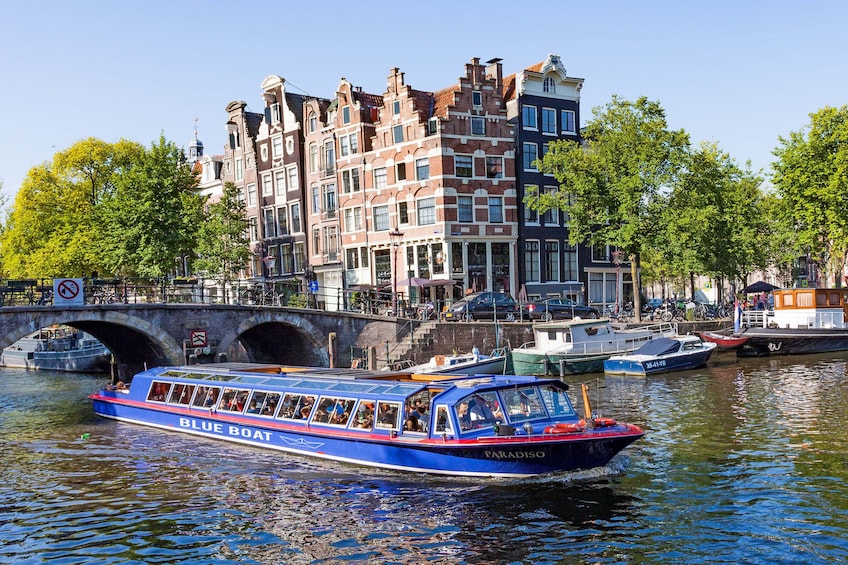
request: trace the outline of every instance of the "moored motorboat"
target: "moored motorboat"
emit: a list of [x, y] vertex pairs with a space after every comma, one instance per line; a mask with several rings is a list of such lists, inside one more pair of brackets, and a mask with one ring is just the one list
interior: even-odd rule
[[660, 373], [688, 370], [698, 368], [706, 364], [717, 345], [711, 342], [704, 342], [699, 337], [690, 335], [667, 338], [663, 337], [651, 340], [630, 354], [611, 357], [604, 362], [604, 372], [613, 375], [634, 375], [643, 376]]
[[389, 374], [347, 370], [313, 369], [232, 364], [153, 368], [137, 374], [128, 387], [108, 387], [90, 396], [95, 412], [103, 417], [180, 432], [332, 460], [389, 469], [461, 476], [521, 477], [605, 466], [616, 454], [645, 433], [638, 426], [592, 416], [584, 389], [585, 408], [582, 417], [573, 407], [566, 384], [556, 379], [498, 375], [454, 377], [400, 373]]
[[514, 373], [519, 374], [552, 375], [574, 374], [603, 371], [603, 362], [611, 356], [631, 352], [652, 339], [677, 335], [677, 325], [672, 323], [654, 324], [630, 328], [614, 323], [607, 319], [596, 320], [573, 320], [534, 324], [534, 342], [524, 344], [511, 351]]
[[485, 374], [506, 374], [508, 355], [508, 348], [497, 348], [489, 355], [482, 354], [476, 351], [464, 354], [444, 355], [435, 355], [426, 363], [409, 366], [403, 370], [413, 373], [466, 375]]
[[72, 372], [85, 372], [92, 373], [109, 371], [112, 356], [108, 348], [98, 340], [86, 333], [64, 326], [42, 329], [27, 336], [4, 348], [0, 357], [0, 363], [3, 367]]

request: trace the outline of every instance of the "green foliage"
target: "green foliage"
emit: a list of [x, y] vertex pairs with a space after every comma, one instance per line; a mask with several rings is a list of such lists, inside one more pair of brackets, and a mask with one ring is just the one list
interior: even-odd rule
[[189, 252], [195, 248], [202, 211], [202, 200], [194, 191], [197, 181], [189, 165], [184, 162], [181, 149], [161, 136], [158, 142], [140, 154], [134, 166], [114, 180], [114, 190], [104, 195], [100, 216], [105, 227], [103, 251], [108, 271], [124, 276], [162, 277], [173, 271], [175, 258]]
[[[782, 222], [793, 222], [796, 241], [827, 276], [841, 274], [848, 257], [848, 149], [848, 105], [840, 108], [826, 107], [810, 115], [812, 121], [800, 131], [791, 133], [789, 138], [779, 138], [780, 146], [772, 152], [778, 159], [773, 165], [775, 172], [773, 181], [783, 202]], [[841, 276], [836, 276], [837, 284], [841, 284]]]
[[250, 256], [249, 242], [245, 222], [245, 204], [239, 197], [239, 190], [233, 183], [229, 182], [224, 185], [222, 198], [208, 206], [208, 210], [205, 214], [200, 228], [197, 252], [199, 257], [196, 263], [197, 268], [206, 272], [226, 287], [228, 282], [237, 278], [240, 270], [247, 262]]

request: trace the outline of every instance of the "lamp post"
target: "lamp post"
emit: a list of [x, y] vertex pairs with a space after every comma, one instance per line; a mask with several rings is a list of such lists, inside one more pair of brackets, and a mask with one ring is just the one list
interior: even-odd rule
[[623, 252], [620, 250], [616, 250], [611, 253], [612, 257], [612, 261], [616, 268], [615, 293], [615, 300], [614, 313], [617, 314], [619, 313], [619, 299], [620, 271], [622, 262]]
[[398, 317], [397, 281], [397, 250], [400, 244], [401, 239], [404, 234], [398, 230], [397, 225], [393, 230], [389, 232], [389, 235], [392, 248], [392, 285], [393, 291], [392, 302], [393, 314]]

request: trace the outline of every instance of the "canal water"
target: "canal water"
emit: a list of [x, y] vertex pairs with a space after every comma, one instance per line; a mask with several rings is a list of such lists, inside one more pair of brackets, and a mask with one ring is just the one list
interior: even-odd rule
[[[0, 378], [0, 562], [5, 563], [417, 563], [848, 563], [848, 454], [845, 443], [848, 426], [848, 355], [742, 360], [725, 354], [714, 356], [708, 369], [644, 378], [584, 375], [567, 378], [570, 384], [588, 383], [595, 411], [644, 426], [648, 434], [603, 470], [528, 480], [461, 480], [378, 471], [285, 455], [95, 418], [86, 395], [104, 383], [102, 377], [2, 369]], [[579, 402], [579, 386], [573, 386], [573, 401]]]

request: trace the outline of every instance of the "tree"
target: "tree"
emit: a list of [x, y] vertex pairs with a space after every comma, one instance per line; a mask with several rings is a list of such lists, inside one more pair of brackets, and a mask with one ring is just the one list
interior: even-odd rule
[[219, 283], [226, 292], [230, 282], [238, 277], [239, 273], [251, 256], [245, 220], [245, 204], [239, 197], [239, 189], [231, 182], [226, 182], [221, 200], [210, 204], [200, 226], [197, 252], [199, 257], [196, 263], [198, 269], [206, 271]]
[[642, 256], [660, 232], [664, 194], [674, 182], [682, 164], [689, 143], [687, 134], [682, 130], [669, 130], [664, 111], [658, 102], [650, 101], [644, 96], [632, 103], [615, 96], [606, 106], [593, 109], [594, 117], [581, 132], [584, 139], [583, 145], [564, 140], [553, 143], [539, 164], [540, 171], [553, 174], [560, 184], [559, 190], [552, 193], [529, 195], [525, 200], [527, 206], [542, 213], [552, 208], [563, 210], [569, 216], [570, 244], [587, 241], [594, 245], [610, 245], [620, 248], [631, 260], [632, 276], [635, 286], [635, 311], [639, 316], [641, 288], [638, 276]]
[[779, 159], [772, 164], [775, 171], [773, 181], [785, 207], [785, 214], [794, 220], [797, 240], [828, 279], [833, 275], [837, 285], [841, 286], [841, 274], [848, 258], [848, 143], [848, 105], [840, 108], [826, 107], [810, 114], [811, 122], [799, 131], [790, 133], [789, 138], [779, 138], [780, 146], [772, 152]]
[[197, 231], [202, 215], [202, 199], [194, 191], [197, 181], [179, 148], [161, 136], [159, 140], [140, 154], [135, 166], [114, 180], [114, 190], [104, 195], [101, 207], [103, 223], [106, 227], [104, 254], [108, 272], [130, 276], [162, 277], [173, 271], [175, 258], [189, 253], [196, 247]]
[[131, 168], [133, 161], [142, 149], [140, 145], [124, 140], [111, 144], [93, 138], [89, 138], [78, 142], [66, 151], [55, 153], [53, 163], [45, 163], [31, 168], [17, 194], [0, 241], [0, 247], [7, 276], [18, 278], [47, 278], [59, 276], [77, 276], [104, 269], [102, 250], [103, 240], [102, 224], [97, 216], [97, 201], [112, 189], [115, 178]]

